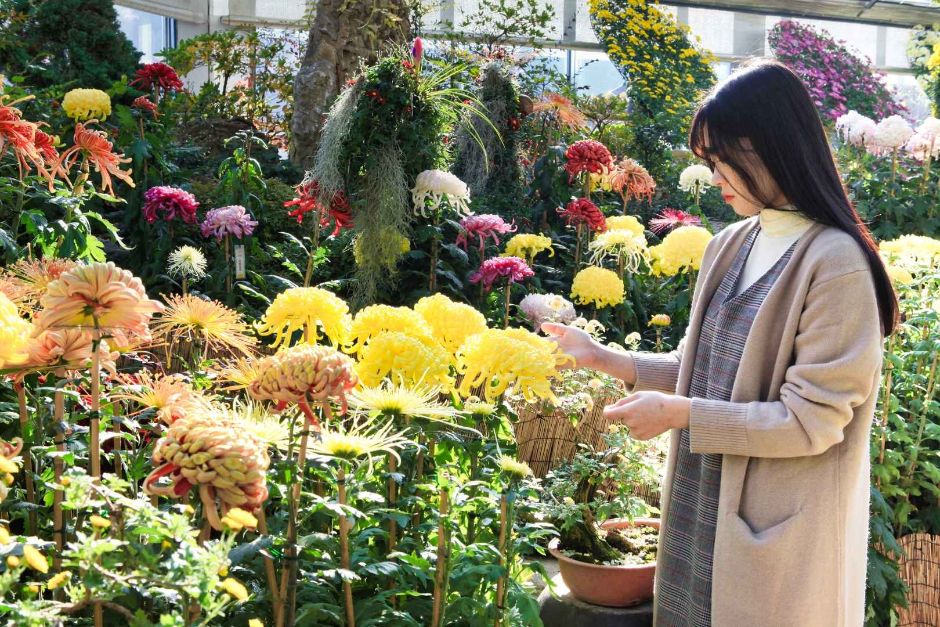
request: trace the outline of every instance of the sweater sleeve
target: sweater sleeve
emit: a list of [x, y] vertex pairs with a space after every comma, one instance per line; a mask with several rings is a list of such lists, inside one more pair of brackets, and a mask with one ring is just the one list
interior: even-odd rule
[[683, 337], [673, 351], [666, 353], [658, 353], [630, 351], [634, 361], [636, 373], [636, 380], [633, 386], [625, 385], [627, 392], [631, 394], [638, 391], [650, 390], [674, 394], [677, 386], [682, 353], [686, 343], [686, 337]]
[[690, 450], [695, 453], [718, 453], [757, 457], [792, 457], [816, 455], [841, 442], [844, 436], [843, 430], [853, 417], [855, 408], [866, 401], [873, 390], [875, 374], [882, 366], [882, 338], [874, 285], [869, 270], [857, 270], [821, 282], [811, 287], [807, 295], [794, 345], [795, 361], [787, 370], [776, 402], [731, 402], [698, 398], [691, 399], [690, 427]]

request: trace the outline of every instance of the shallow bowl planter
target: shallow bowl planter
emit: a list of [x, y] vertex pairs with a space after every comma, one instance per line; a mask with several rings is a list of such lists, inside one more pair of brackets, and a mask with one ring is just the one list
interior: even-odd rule
[[[565, 584], [576, 598], [587, 603], [610, 607], [627, 607], [641, 603], [653, 597], [653, 583], [655, 571], [655, 563], [640, 565], [596, 565], [578, 561], [563, 554], [558, 547], [559, 541], [556, 537], [549, 545], [549, 551], [558, 562], [562, 578]], [[603, 529], [621, 529], [636, 525], [644, 525], [659, 528], [660, 519], [644, 518], [636, 518], [632, 522], [626, 519], [612, 519], [600, 524]]]

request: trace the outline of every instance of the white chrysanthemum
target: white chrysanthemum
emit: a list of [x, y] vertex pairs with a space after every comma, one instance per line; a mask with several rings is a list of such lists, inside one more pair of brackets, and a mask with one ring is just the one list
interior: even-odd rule
[[880, 121], [876, 126], [872, 140], [872, 144], [879, 149], [890, 151], [904, 145], [912, 136], [913, 130], [908, 122], [898, 115], [892, 115]]
[[[471, 211], [469, 207], [470, 193], [467, 185], [457, 177], [449, 172], [434, 169], [423, 171], [417, 176], [415, 186], [412, 190], [412, 197], [416, 212], [425, 217], [429, 217], [428, 211], [437, 211], [445, 200], [449, 203], [450, 207], [459, 214], [470, 215]], [[430, 206], [425, 205], [427, 198], [431, 200]]]
[[931, 139], [940, 139], [940, 119], [929, 115], [918, 127], [916, 130], [917, 134]]
[[171, 275], [180, 278], [185, 278], [191, 280], [197, 280], [206, 276], [207, 261], [205, 255], [198, 249], [188, 245], [184, 245], [171, 252], [168, 260], [169, 262], [168, 269]]
[[872, 119], [860, 114], [856, 110], [852, 110], [847, 113], [839, 117], [836, 122], [836, 129], [845, 142], [851, 145], [862, 146], [871, 141], [877, 125]]
[[932, 157], [936, 158], [940, 155], [940, 120], [931, 116], [924, 120], [907, 143], [906, 150], [918, 159], [922, 161], [926, 159], [928, 152], [932, 152]]
[[690, 192], [700, 191], [706, 187], [711, 185], [712, 172], [707, 166], [699, 164], [694, 164], [684, 169], [680, 175], [679, 180], [679, 186], [683, 191]]
[[599, 265], [602, 260], [608, 257], [623, 259], [625, 271], [637, 272], [641, 261], [647, 260], [648, 256], [647, 242], [644, 234], [639, 234], [623, 229], [612, 229], [598, 235], [589, 243], [589, 249], [592, 253], [592, 263]]
[[536, 330], [544, 322], [554, 322], [566, 324], [574, 320], [577, 316], [574, 306], [570, 301], [559, 295], [549, 293], [547, 294], [530, 294], [524, 297], [518, 306]]

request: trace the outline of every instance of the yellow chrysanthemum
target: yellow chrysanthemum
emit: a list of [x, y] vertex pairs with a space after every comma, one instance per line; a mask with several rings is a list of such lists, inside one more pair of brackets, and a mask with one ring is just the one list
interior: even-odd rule
[[244, 528], [255, 529], [258, 524], [257, 518], [249, 512], [237, 507], [231, 509], [223, 516], [221, 520], [223, 527], [235, 532], [242, 530]]
[[246, 358], [239, 358], [232, 361], [220, 363], [214, 370], [217, 374], [217, 381], [226, 383], [218, 386], [221, 391], [235, 391], [245, 389], [253, 383], [260, 375], [259, 365], [262, 365], [264, 360], [260, 359]]
[[225, 592], [238, 601], [244, 601], [248, 599], [249, 595], [246, 587], [240, 582], [232, 578], [226, 578], [220, 583]]
[[531, 263], [535, 256], [539, 253], [547, 250], [550, 256], [554, 256], [554, 252], [551, 238], [540, 234], [521, 233], [514, 236], [507, 241], [503, 256], [513, 256], [522, 258]]
[[495, 404], [482, 401], [475, 396], [470, 396], [463, 405], [462, 410], [466, 413], [478, 420], [492, 416], [496, 411], [496, 406]]
[[468, 397], [476, 387], [483, 385], [486, 400], [493, 402], [512, 385], [529, 403], [539, 399], [557, 401], [551, 389], [551, 380], [559, 376], [557, 366], [570, 361], [569, 357], [560, 352], [556, 344], [524, 329], [511, 328], [507, 329], [491, 329], [470, 337], [458, 351], [458, 371], [464, 374], [459, 390], [460, 396]]
[[28, 566], [39, 572], [44, 574], [48, 572], [49, 568], [48, 562], [45, 556], [32, 545], [27, 544], [23, 546], [23, 556]]
[[311, 344], [320, 340], [320, 329], [335, 347], [346, 341], [351, 320], [348, 305], [334, 294], [322, 288], [310, 287], [289, 288], [277, 296], [265, 313], [263, 319], [256, 324], [256, 328], [261, 335], [276, 335], [274, 346], [279, 347], [288, 345], [294, 332], [307, 330]]
[[431, 346], [437, 345], [437, 341], [433, 338], [428, 329], [428, 323], [415, 311], [406, 307], [398, 307], [378, 304], [368, 306], [357, 312], [351, 324], [348, 343], [346, 347], [347, 353], [360, 354], [371, 338], [381, 333], [391, 331], [404, 333]]
[[649, 323], [650, 326], [667, 326], [671, 324], [671, 319], [669, 315], [665, 314], [655, 314], [651, 319]]
[[584, 305], [593, 305], [598, 308], [617, 305], [623, 302], [625, 297], [624, 281], [613, 271], [595, 266], [588, 266], [577, 273], [573, 281], [570, 296], [576, 303]]
[[235, 354], [250, 355], [254, 354], [255, 338], [250, 335], [250, 328], [244, 321], [241, 314], [217, 301], [205, 299], [191, 294], [168, 296], [166, 309], [155, 319], [151, 327], [154, 336], [171, 347], [182, 341], [198, 344], [209, 355], [223, 353], [231, 355]]
[[400, 382], [405, 385], [418, 385], [423, 384], [439, 386], [446, 390], [452, 389], [454, 383], [450, 373], [450, 355], [441, 347], [424, 342], [410, 335], [397, 331], [380, 333], [372, 338], [361, 352], [356, 370], [363, 384], [370, 387], [378, 386], [383, 379], [387, 377], [394, 382]]
[[376, 424], [371, 421], [355, 418], [345, 426], [341, 423], [321, 432], [317, 441], [310, 445], [313, 453], [350, 461], [363, 458], [371, 459], [375, 454], [386, 453], [400, 459], [396, 450], [409, 444], [410, 440], [401, 433], [393, 431], [394, 422], [390, 420], [382, 424]]
[[712, 238], [712, 234], [705, 228], [696, 226], [682, 226], [667, 234], [662, 243], [649, 249], [653, 274], [658, 275], [672, 276], [684, 270], [699, 270], [706, 246]]
[[438, 402], [441, 392], [440, 388], [436, 387], [413, 385], [405, 385], [401, 383], [393, 383], [386, 380], [379, 386], [373, 387], [363, 386], [354, 390], [350, 395], [349, 402], [351, 407], [371, 414], [397, 418], [422, 418], [436, 420], [443, 420], [455, 417], [458, 412], [451, 406]]
[[470, 335], [484, 331], [487, 327], [485, 317], [475, 308], [465, 304], [456, 302], [441, 294], [435, 294], [421, 299], [415, 304], [414, 309], [428, 325], [434, 338], [447, 350], [454, 353]]
[[50, 590], [54, 590], [60, 587], [70, 580], [72, 573], [66, 570], [59, 573], [50, 578], [47, 582], [47, 588]]
[[643, 225], [636, 216], [630, 215], [624, 215], [620, 216], [613, 216], [605, 218], [608, 230], [626, 230], [638, 236], [645, 236], [645, 230]]
[[108, 529], [111, 525], [111, 521], [108, 519], [98, 515], [93, 515], [89, 517], [89, 521], [94, 528], [99, 529]]
[[62, 102], [62, 108], [70, 118], [79, 121], [83, 121], [91, 119], [102, 120], [111, 115], [111, 100], [106, 92], [96, 89], [73, 89], [66, 93]]
[[637, 235], [631, 231], [620, 229], [612, 229], [599, 234], [589, 243], [589, 248], [592, 252], [592, 263], [599, 263], [609, 256], [618, 259], [622, 259], [624, 263], [624, 271], [635, 272], [639, 269], [641, 261], [647, 260], [647, 242], [644, 234]]
[[923, 271], [940, 266], [940, 240], [924, 236], [914, 235], [903, 235], [893, 240], [880, 243], [879, 247], [880, 251], [889, 261], [910, 272]]
[[21, 318], [15, 304], [4, 295], [0, 293], [0, 369], [27, 359], [26, 349], [27, 343], [32, 331], [32, 327], [29, 322]]
[[7, 528], [0, 525], [0, 544], [8, 544], [13, 540]]
[[890, 263], [885, 266], [892, 283], [896, 286], [908, 285], [914, 281], [914, 277], [909, 271], [902, 267]]
[[499, 467], [501, 472], [507, 475], [512, 480], [519, 480], [533, 475], [533, 472], [528, 464], [509, 456], [504, 455], [499, 458]]
[[0, 455], [0, 472], [4, 473], [13, 474], [17, 473], [19, 469], [16, 464], [3, 455]]

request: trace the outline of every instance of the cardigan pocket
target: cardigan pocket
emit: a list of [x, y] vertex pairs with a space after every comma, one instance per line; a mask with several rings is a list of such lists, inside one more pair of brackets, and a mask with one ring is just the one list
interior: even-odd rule
[[763, 544], [768, 542], [772, 542], [787, 531], [797, 521], [797, 517], [802, 513], [803, 509], [802, 507], [793, 514], [767, 528], [760, 530], [755, 530], [740, 514], [732, 512], [730, 516], [740, 532], [747, 538], [756, 543]]

